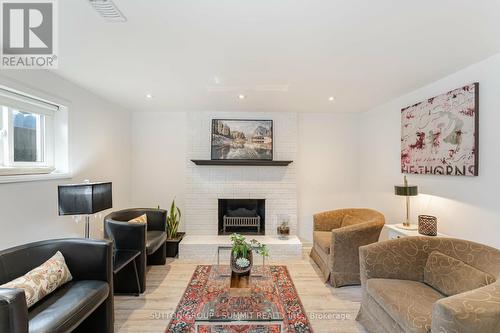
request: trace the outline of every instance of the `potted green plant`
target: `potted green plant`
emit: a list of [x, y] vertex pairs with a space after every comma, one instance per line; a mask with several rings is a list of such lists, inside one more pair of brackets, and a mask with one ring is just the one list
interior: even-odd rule
[[183, 238], [185, 234], [184, 232], [178, 232], [181, 217], [181, 213], [180, 209], [175, 205], [175, 198], [171, 204], [169, 212], [167, 216], [166, 231], [167, 235], [166, 248], [166, 257], [177, 257], [179, 249], [179, 244]]
[[231, 268], [234, 273], [238, 275], [249, 275], [253, 264], [253, 251], [265, 257], [269, 256], [269, 251], [266, 245], [260, 243], [254, 239], [249, 242], [247, 242], [245, 237], [237, 233], [231, 235], [232, 248], [231, 255]]

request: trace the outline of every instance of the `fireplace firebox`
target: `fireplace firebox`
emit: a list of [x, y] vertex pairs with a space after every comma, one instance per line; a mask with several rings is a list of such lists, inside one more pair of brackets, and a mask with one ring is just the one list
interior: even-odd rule
[[265, 235], [265, 199], [218, 199], [218, 235], [229, 235], [233, 233], [238, 233], [248, 235]]

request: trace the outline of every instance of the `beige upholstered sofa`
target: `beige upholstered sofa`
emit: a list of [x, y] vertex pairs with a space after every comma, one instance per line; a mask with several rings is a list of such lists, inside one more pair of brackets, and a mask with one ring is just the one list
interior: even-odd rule
[[374, 210], [362, 208], [352, 208], [350, 209], [343, 209], [319, 213], [314, 215], [313, 246], [310, 256], [316, 263], [322, 272], [325, 281], [328, 281], [332, 286], [337, 287], [348, 285], [360, 284], [359, 269], [359, 247], [365, 245], [377, 242], [385, 221], [384, 215]]
[[500, 332], [500, 250], [473, 242], [449, 238], [419, 237], [408, 237], [360, 247], [360, 264], [363, 295], [362, 305], [357, 318], [370, 333], [416, 332], [449, 333], [487, 333]]

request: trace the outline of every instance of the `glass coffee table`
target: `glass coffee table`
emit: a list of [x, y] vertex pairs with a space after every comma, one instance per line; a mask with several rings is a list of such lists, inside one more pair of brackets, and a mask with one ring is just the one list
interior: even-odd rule
[[235, 328], [240, 329], [243, 327], [248, 328], [248, 332], [265, 332], [280, 333], [284, 332], [284, 319], [282, 313], [284, 313], [279, 302], [276, 297], [277, 293], [276, 287], [269, 271], [268, 267], [258, 265], [252, 269], [250, 276], [250, 285], [248, 289], [241, 293], [235, 288], [230, 288], [230, 267], [225, 265], [212, 266], [207, 286], [209, 291], [212, 285], [214, 290], [223, 290], [223, 292], [218, 294], [215, 298], [203, 304], [197, 312], [195, 322], [195, 332], [200, 333], [231, 332]]

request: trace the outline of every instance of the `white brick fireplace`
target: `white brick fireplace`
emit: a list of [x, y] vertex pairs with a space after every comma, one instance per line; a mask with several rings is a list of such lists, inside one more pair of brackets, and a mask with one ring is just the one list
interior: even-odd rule
[[218, 232], [218, 199], [265, 199], [265, 227], [267, 240], [276, 239], [276, 228], [279, 215], [284, 215], [289, 218], [291, 232], [295, 245], [300, 243], [296, 237], [297, 225], [297, 194], [296, 167], [293, 162], [287, 167], [267, 166], [199, 166], [192, 163], [190, 159], [210, 159], [211, 141], [211, 119], [272, 119], [274, 140], [273, 154], [275, 160], [295, 160], [297, 153], [297, 117], [295, 113], [238, 113], [212, 112], [193, 112], [188, 115], [188, 132], [186, 164], [186, 188], [184, 216], [185, 228], [188, 238], [181, 245], [181, 257], [188, 251], [186, 245], [191, 242], [203, 239], [207, 242], [214, 242], [207, 236], [212, 236], [217, 238]]
[[223, 119], [273, 119], [274, 147], [274, 160], [295, 160], [297, 151], [297, 119], [295, 113], [278, 114], [272, 113], [263, 113], [241, 114], [217, 112], [212, 113], [204, 112], [189, 113], [188, 123], [189, 129], [186, 181], [185, 212], [185, 228], [188, 235], [218, 235], [218, 199], [266, 199], [266, 235], [275, 235], [278, 215], [288, 215], [290, 219], [291, 232], [295, 235], [297, 224], [297, 190], [295, 164], [293, 163], [286, 167], [266, 166], [197, 166], [189, 160], [194, 159], [210, 159], [211, 120], [216, 118]]

